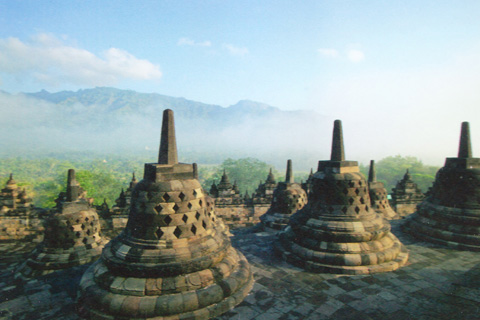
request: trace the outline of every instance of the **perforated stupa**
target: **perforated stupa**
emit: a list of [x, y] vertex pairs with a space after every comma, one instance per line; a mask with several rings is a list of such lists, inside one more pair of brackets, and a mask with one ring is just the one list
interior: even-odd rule
[[273, 193], [273, 199], [269, 210], [265, 214], [260, 217], [261, 222], [264, 227], [276, 230], [280, 230], [287, 226], [290, 218], [294, 213], [303, 208], [308, 201], [306, 192], [301, 186], [301, 185], [294, 182], [292, 166], [292, 161], [288, 159], [287, 165], [285, 182], [279, 182]]
[[371, 207], [367, 181], [360, 172], [357, 161], [345, 161], [341, 122], [336, 120], [334, 126], [331, 160], [319, 161], [318, 168], [312, 179], [312, 189], [306, 206], [291, 217], [289, 225], [284, 232], [279, 234], [279, 239], [275, 244], [275, 251], [289, 262], [304, 268], [309, 271], [316, 272], [347, 274], [366, 274], [370, 273], [392, 271], [405, 264], [408, 258], [408, 254], [401, 243], [390, 231], [390, 224]]
[[241, 302], [253, 286], [253, 279], [249, 264], [243, 255], [232, 247], [223, 226], [215, 217], [212, 199], [206, 197], [198, 180], [196, 164], [178, 164], [174, 127], [173, 110], [164, 110], [161, 139], [158, 163], [145, 164], [144, 177], [135, 187], [132, 193], [130, 216], [125, 230], [105, 247], [101, 258], [88, 269], [83, 276], [80, 285], [78, 302], [81, 314], [86, 317], [97, 319], [206, 319], [222, 314]]
[[376, 173], [375, 164], [374, 160], [370, 160], [370, 164], [368, 181], [369, 195], [371, 200], [371, 204], [372, 208], [389, 220], [395, 219], [399, 219], [401, 217], [391, 208], [388, 198], [388, 193], [383, 183], [376, 180]]
[[85, 198], [86, 193], [76, 181], [74, 169], [69, 169], [68, 175], [66, 192], [62, 192], [57, 200], [57, 207], [49, 216], [45, 218], [44, 225], [45, 229], [43, 241], [36, 247], [25, 262], [19, 266], [16, 276], [22, 278], [29, 278], [36, 277], [94, 261], [100, 256], [102, 249], [107, 241], [101, 236], [100, 223], [98, 214]]
[[409, 216], [405, 229], [419, 238], [436, 243], [459, 249], [480, 251], [480, 158], [473, 158], [470, 138], [469, 123], [464, 121], [462, 125], [458, 158], [446, 158], [445, 165], [437, 172], [435, 181], [429, 195], [417, 208], [417, 212]]

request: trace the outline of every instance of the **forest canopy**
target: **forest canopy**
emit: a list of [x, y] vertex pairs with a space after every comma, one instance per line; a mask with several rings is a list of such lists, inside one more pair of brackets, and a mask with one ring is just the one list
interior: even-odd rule
[[[144, 163], [152, 162], [150, 158], [142, 157], [119, 157], [111, 156], [104, 158], [93, 159], [76, 155], [73, 159], [49, 157], [41, 158], [23, 158], [19, 157], [1, 158], [0, 163], [0, 186], [3, 188], [11, 172], [19, 186], [26, 189], [33, 199], [36, 206], [46, 208], [54, 206], [54, 201], [60, 191], [65, 189], [67, 171], [72, 168], [76, 170], [77, 180], [87, 192], [88, 196], [94, 198], [94, 203], [100, 205], [105, 199], [111, 207], [123, 188], [127, 188], [134, 171], [138, 180], [142, 180]], [[250, 195], [255, 191], [259, 184], [264, 182], [271, 168], [277, 182], [285, 180], [285, 168], [277, 168], [265, 162], [255, 158], [247, 158], [233, 159], [229, 158], [217, 165], [205, 165], [199, 164], [199, 179], [205, 190], [208, 192], [213, 182], [218, 183], [225, 169], [231, 183], [236, 182], [243, 195], [247, 190]], [[414, 157], [403, 157], [398, 155], [385, 158], [376, 162], [377, 180], [383, 182], [389, 193], [408, 168], [413, 179], [425, 193], [433, 182], [438, 167], [425, 165], [418, 159]], [[295, 182], [305, 181], [308, 177], [309, 172], [294, 171]], [[368, 176], [368, 165], [360, 165], [361, 171]]]

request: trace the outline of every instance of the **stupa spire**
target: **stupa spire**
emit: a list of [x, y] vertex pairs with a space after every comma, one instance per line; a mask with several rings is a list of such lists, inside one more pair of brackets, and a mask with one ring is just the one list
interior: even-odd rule
[[163, 113], [163, 117], [161, 135], [161, 140], [158, 161], [159, 164], [166, 164], [170, 165], [177, 164], [178, 162], [177, 150], [175, 134], [174, 117], [172, 109], [166, 109]]
[[341, 120], [335, 120], [334, 123], [333, 135], [332, 144], [331, 157], [331, 161], [344, 161], [345, 157], [343, 139], [342, 123]]
[[270, 168], [269, 173], [266, 180], [266, 183], [275, 183], [275, 179], [272, 171], [272, 168]]
[[375, 162], [376, 161], [372, 160], [370, 162], [369, 174], [368, 178], [368, 182], [376, 182], [376, 175]]
[[73, 202], [77, 200], [78, 200], [80, 194], [79, 185], [77, 181], [76, 180], [75, 170], [73, 169], [69, 169], [68, 172], [67, 182], [66, 195], [66, 201], [69, 202]]
[[461, 129], [461, 133], [459, 147], [458, 158], [472, 158], [472, 153], [471, 142], [470, 137], [469, 122], [462, 122]]
[[285, 182], [288, 183], [294, 183], [294, 180], [292, 168], [292, 161], [290, 158], [288, 161], [287, 159], [287, 164], [286, 175]]

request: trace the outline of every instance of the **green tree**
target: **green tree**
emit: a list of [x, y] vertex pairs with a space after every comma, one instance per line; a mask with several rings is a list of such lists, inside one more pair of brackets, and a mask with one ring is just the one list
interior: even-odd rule
[[221, 165], [212, 167], [204, 167], [200, 170], [199, 175], [200, 181], [206, 190], [208, 191], [213, 182], [219, 183], [223, 174], [224, 168], [232, 184], [236, 181], [241, 193], [243, 193], [248, 190], [250, 194], [257, 189], [259, 183], [265, 181], [271, 167], [273, 170], [273, 174], [278, 182], [279, 175], [277, 171], [270, 165], [260, 160], [253, 158], [243, 158], [235, 160], [228, 157]]
[[[407, 169], [408, 169], [413, 181], [418, 185], [422, 192], [426, 192], [431, 186], [435, 178], [436, 173], [440, 167], [425, 165], [418, 158], [411, 156], [403, 157], [399, 155], [387, 157], [375, 163], [377, 178], [377, 180], [383, 182], [388, 192], [391, 192], [391, 189], [396, 186], [397, 182], [402, 179]], [[360, 168], [363, 173], [368, 177], [369, 166], [361, 165]]]

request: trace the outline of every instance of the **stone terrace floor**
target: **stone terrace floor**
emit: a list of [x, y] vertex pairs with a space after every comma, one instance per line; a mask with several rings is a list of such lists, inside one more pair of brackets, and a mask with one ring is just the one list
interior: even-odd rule
[[[403, 221], [392, 221], [393, 233], [410, 249], [410, 257], [407, 265], [394, 272], [360, 276], [345, 276], [309, 273], [285, 263], [272, 254], [272, 246], [275, 236], [266, 232], [254, 233], [252, 229], [237, 230], [232, 240], [233, 245], [244, 253], [249, 260], [255, 274], [256, 283], [251, 293], [241, 304], [217, 319], [236, 319], [240, 320], [255, 319], [363, 319], [480, 319], [480, 253], [454, 250], [419, 241], [401, 231], [400, 226]], [[35, 243], [23, 244], [0, 244], [0, 319], [79, 319], [75, 312], [75, 298], [78, 283], [87, 266], [82, 266], [59, 272], [16, 286], [12, 281], [13, 270], [18, 262], [24, 259]]]

